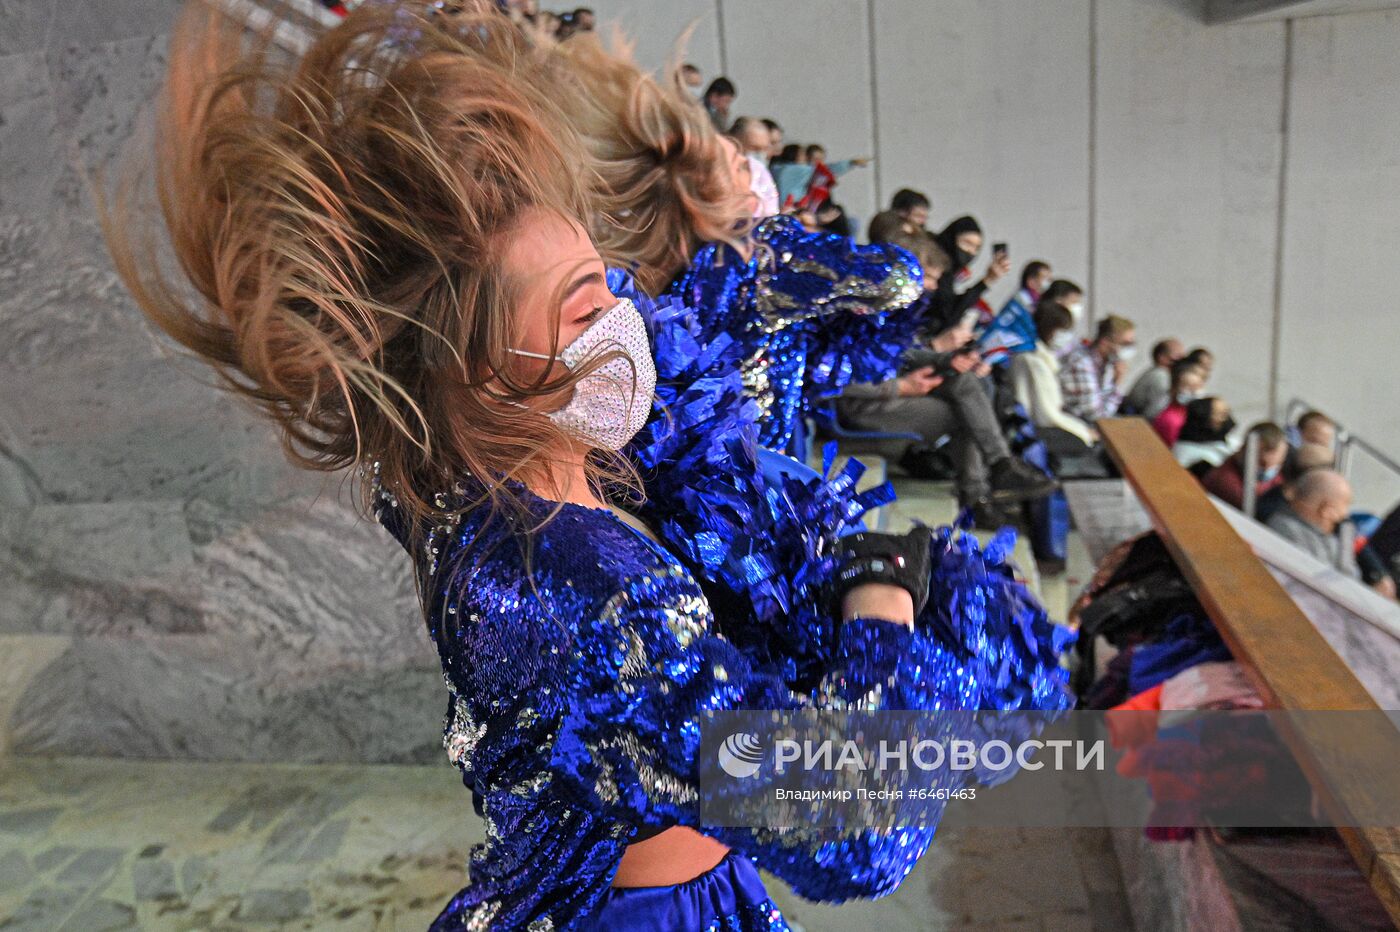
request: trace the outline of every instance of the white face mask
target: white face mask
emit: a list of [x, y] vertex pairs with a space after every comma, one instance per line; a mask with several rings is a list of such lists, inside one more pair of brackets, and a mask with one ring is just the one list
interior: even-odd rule
[[650, 413], [656, 381], [656, 372], [645, 321], [630, 299], [624, 299], [602, 315], [554, 357], [520, 350], [510, 350], [518, 355], [548, 360], [557, 359], [572, 371], [597, 353], [620, 352], [575, 385], [573, 396], [564, 407], [547, 415], [559, 425], [601, 448], [617, 451], [626, 445], [644, 426]]
[[1071, 314], [1077, 328], [1082, 323], [1083, 319], [1085, 305], [1081, 302], [1066, 306]]
[[1136, 345], [1131, 345], [1122, 347], [1117, 350], [1116, 358], [1121, 361], [1127, 363], [1133, 361], [1137, 354], [1137, 349]]
[[1056, 355], [1062, 355], [1070, 350], [1075, 344], [1076, 340], [1074, 332], [1070, 330], [1060, 330], [1053, 335], [1050, 346]]

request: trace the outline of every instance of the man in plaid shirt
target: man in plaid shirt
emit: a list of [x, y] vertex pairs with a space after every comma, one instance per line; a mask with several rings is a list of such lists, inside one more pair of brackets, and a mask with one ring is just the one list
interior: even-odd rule
[[1116, 414], [1123, 399], [1123, 387], [1129, 365], [1136, 353], [1135, 325], [1131, 320], [1112, 314], [1099, 323], [1095, 339], [1071, 351], [1062, 362], [1059, 376], [1066, 411], [1090, 423]]

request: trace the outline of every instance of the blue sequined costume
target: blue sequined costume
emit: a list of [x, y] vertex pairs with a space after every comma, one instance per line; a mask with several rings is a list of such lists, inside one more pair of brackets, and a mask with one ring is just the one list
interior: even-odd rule
[[[856, 467], [821, 481], [768, 483], [755, 461], [755, 401], [746, 397], [738, 366], [744, 346], [724, 335], [708, 337], [702, 316], [676, 305], [653, 306], [637, 293], [638, 306], [652, 317], [659, 397], [651, 421], [629, 448], [647, 482], [648, 503], [639, 511], [664, 543], [653, 541], [608, 511], [545, 501], [514, 485], [531, 518], [471, 510], [422, 531], [414, 552], [428, 627], [439, 650], [450, 698], [443, 742], [467, 785], [482, 797], [488, 839], [470, 853], [470, 884], [444, 908], [433, 929], [554, 929], [595, 927], [599, 913], [620, 904], [629, 918], [645, 915], [644, 895], [609, 886], [636, 826], [689, 825], [734, 849], [719, 867], [686, 885], [646, 889], [681, 898], [704, 883], [697, 928], [777, 931], [787, 927], [756, 877], [755, 864], [780, 877], [803, 897], [832, 901], [888, 894], [906, 876], [932, 840], [933, 828], [854, 831], [711, 827], [698, 818], [699, 724], [706, 711], [733, 709], [1062, 709], [1070, 704], [1063, 674], [1055, 665], [1064, 630], [1050, 624], [1003, 564], [1005, 540], [981, 552], [974, 539], [945, 531], [936, 537], [932, 597], [913, 629], [872, 619], [842, 623], [830, 613], [831, 542], [889, 490], [855, 495]], [[406, 544], [411, 542], [390, 488], [379, 489], [379, 519]], [[475, 481], [466, 476], [439, 500], [450, 511], [475, 497]], [[558, 508], [558, 513], [522, 547], [521, 520], [537, 521]], [[629, 294], [628, 283], [611, 276], [614, 293]]]
[[923, 321], [922, 271], [914, 256], [892, 244], [858, 245], [849, 237], [809, 232], [793, 217], [777, 216], [762, 221], [753, 232], [754, 253], [747, 262], [729, 246], [717, 243], [704, 246], [666, 294], [705, 312], [701, 323], [708, 340], [724, 333], [744, 346], [741, 366], [746, 393], [758, 403], [759, 442], [771, 450], [787, 452], [803, 418], [817, 399], [837, 392], [852, 382], [881, 382], [893, 376], [899, 359]]

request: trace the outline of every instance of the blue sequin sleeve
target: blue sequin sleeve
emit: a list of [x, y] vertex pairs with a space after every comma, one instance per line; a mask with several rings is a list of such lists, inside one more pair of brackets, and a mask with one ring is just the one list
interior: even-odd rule
[[776, 217], [763, 221], [754, 232], [755, 256], [754, 307], [760, 317], [769, 324], [814, 317], [833, 318], [823, 326], [839, 328], [838, 315], [870, 316], [908, 308], [921, 296], [923, 288], [922, 269], [913, 255], [900, 247], [884, 243], [861, 245], [849, 237], [807, 230], [791, 217]]
[[835, 657], [816, 689], [808, 695], [791, 693], [774, 674], [756, 668], [729, 642], [713, 633], [708, 603], [688, 594], [681, 570], [662, 568], [633, 578], [580, 633], [566, 692], [570, 699], [554, 745], [553, 778], [572, 787], [586, 806], [601, 809], [607, 817], [653, 825], [685, 824], [750, 856], [806, 898], [834, 901], [882, 895], [894, 889], [932, 842], [933, 827], [865, 830], [706, 826], [699, 818], [699, 759], [701, 718], [709, 711], [763, 709], [933, 710], [974, 708], [981, 688], [976, 675], [930, 638], [899, 625], [872, 619], [851, 621], [840, 628]]
[[772, 450], [787, 451], [802, 418], [821, 397], [835, 393], [852, 381], [881, 381], [895, 373], [901, 356], [924, 322], [923, 271], [912, 254], [892, 244], [861, 245], [846, 237], [806, 230], [792, 217], [774, 217], [761, 222], [753, 233], [753, 253], [747, 261], [725, 243], [703, 247], [667, 294], [702, 311], [705, 341], [725, 336], [739, 344], [744, 391], [757, 405], [760, 443]]

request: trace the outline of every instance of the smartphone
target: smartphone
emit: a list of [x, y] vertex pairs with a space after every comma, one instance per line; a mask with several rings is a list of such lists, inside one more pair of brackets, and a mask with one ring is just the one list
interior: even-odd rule
[[1005, 242], [998, 242], [993, 245], [993, 253], [1009, 254], [1008, 244]]

